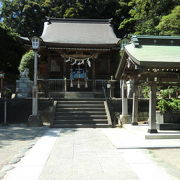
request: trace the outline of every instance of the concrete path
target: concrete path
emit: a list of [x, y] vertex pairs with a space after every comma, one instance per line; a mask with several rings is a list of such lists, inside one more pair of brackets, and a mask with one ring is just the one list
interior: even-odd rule
[[6, 172], [14, 168], [14, 165], [21, 160], [29, 149], [31, 149], [37, 141], [44, 133], [47, 129], [46, 127], [39, 127], [37, 128], [27, 127], [27, 125], [21, 124], [15, 124], [17, 125], [1, 126], [0, 124], [0, 178], [1, 180], [4, 175], [5, 177]]
[[50, 129], [45, 133], [43, 137], [39, 139], [37, 143], [33, 146], [33, 148], [29, 150], [25, 156], [20, 162], [16, 164], [14, 169], [8, 172], [4, 179], [11, 180], [16, 180], [14, 179], [21, 180], [33, 180], [38, 179], [39, 175], [41, 172], [43, 168], [43, 167], [47, 160], [51, 152], [51, 150], [56, 140], [59, 136], [60, 129]]
[[[162, 131], [156, 134], [148, 134], [148, 136], [156, 136], [156, 138], [148, 139], [146, 139], [148, 128], [148, 126], [146, 125], [133, 126], [129, 124], [130, 125], [124, 125], [124, 128], [118, 128], [114, 129], [110, 128], [108, 129], [104, 129], [103, 131], [112, 143], [117, 149], [152, 149], [173, 148], [180, 148], [180, 136], [178, 140], [176, 137], [180, 135], [180, 132], [178, 131], [172, 131], [170, 132], [166, 131], [166, 135], [164, 131], [163, 133]], [[164, 135], [169, 139], [162, 139], [162, 135], [163, 137]], [[173, 139], [175, 134], [178, 135], [174, 138], [176, 139]]]
[[134, 180], [138, 179], [138, 178], [129, 165], [123, 158], [121, 154], [123, 154], [115, 149], [107, 138], [100, 129], [62, 129], [60, 134], [60, 138], [58, 138], [49, 158], [45, 165], [40, 177], [38, 180], [112, 180]]
[[[129, 137], [133, 137], [131, 133], [124, 129], [68, 129], [49, 129], [46, 133], [27, 154], [16, 166], [16, 167], [7, 174], [4, 179], [7, 180], [14, 180], [14, 178], [20, 180], [96, 180], [153, 180], [173, 180], [177, 179], [169, 175], [160, 167], [148, 157], [147, 150], [137, 149], [117, 149], [113, 144], [114, 142], [118, 142], [117, 136], [119, 138], [119, 142], [125, 142], [131, 144], [134, 140], [129, 141]], [[125, 130], [125, 135], [121, 139], [118, 133]], [[134, 139], [135, 141], [139, 139]]]

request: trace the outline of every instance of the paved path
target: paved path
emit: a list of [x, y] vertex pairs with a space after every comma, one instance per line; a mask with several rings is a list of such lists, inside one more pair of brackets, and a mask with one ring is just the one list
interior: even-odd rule
[[5, 175], [8, 170], [12, 169], [17, 162], [21, 160], [21, 159], [25, 154], [36, 142], [42, 135], [47, 128], [44, 127], [36, 128], [27, 127], [26, 125], [22, 125], [18, 124], [19, 125], [1, 126], [0, 127], [0, 179]]
[[[39, 139], [35, 145], [19, 163], [17, 163], [16, 168], [12, 170], [5, 176], [4, 180], [14, 180], [14, 177], [19, 180], [95, 180], [141, 180], [178, 180], [178, 178], [168, 175], [165, 171], [149, 158], [148, 151], [140, 149], [117, 149], [112, 143], [117, 141], [118, 132], [121, 134], [122, 129], [49, 129], [43, 137]], [[127, 131], [126, 134], [127, 137], [123, 137], [123, 142], [125, 142], [125, 138], [129, 139]], [[130, 143], [133, 141], [127, 141], [126, 144]], [[112, 134], [115, 130], [116, 134]], [[133, 137], [131, 133], [129, 133], [131, 137]]]
[[111, 143], [103, 133], [100, 129], [63, 129], [60, 134], [60, 138], [58, 138], [49, 158], [40, 176], [39, 180], [101, 180], [134, 180], [138, 179], [136, 175], [132, 170], [128, 163], [122, 158], [121, 153], [116, 150]]

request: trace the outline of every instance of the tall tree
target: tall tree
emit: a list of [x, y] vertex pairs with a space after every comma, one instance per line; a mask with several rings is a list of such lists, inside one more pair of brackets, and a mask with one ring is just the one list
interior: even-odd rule
[[25, 51], [24, 49], [18, 40], [17, 34], [13, 32], [13, 30], [12, 29], [7, 27], [4, 23], [1, 22], [0, 25], [0, 44], [1, 42], [0, 49], [0, 70], [2, 70], [7, 73], [10, 72], [13, 74], [19, 73], [18, 72], [18, 68], [20, 60], [22, 55]]
[[173, 8], [180, 3], [180, 0], [131, 0], [128, 5], [132, 8], [131, 9], [129, 12], [130, 18], [125, 19], [120, 25], [120, 29], [126, 27], [124, 26], [131, 26], [132, 24], [132, 33], [141, 34], [151, 34], [158, 35], [158, 30], [155, 28], [159, 23], [162, 17], [170, 13]]
[[159, 24], [156, 28], [160, 31], [159, 34], [162, 35], [180, 35], [180, 6], [176, 6], [172, 11], [171, 13], [166, 16], [163, 16]]
[[15, 31], [23, 36], [29, 36], [36, 35], [40, 35], [42, 30], [43, 24], [43, 20], [44, 16], [41, 7], [41, 1], [35, 0], [36, 1], [18, 0], [2, 0], [2, 4], [0, 16], [3, 18], [3, 22], [8, 26], [15, 30]]
[[118, 30], [119, 23], [126, 18], [128, 14], [129, 8], [126, 4], [131, 0], [36, 0], [32, 1], [24, 0], [2, 0], [2, 5], [0, 16], [2, 17], [5, 24], [10, 27], [23, 36], [32, 36], [32, 34], [40, 35], [42, 31], [43, 25], [43, 21], [45, 20], [45, 16], [60, 18], [66, 17], [67, 18], [93, 18], [91, 19], [113, 18], [113, 23], [115, 30], [118, 35], [122, 37], [125, 31], [123, 30]]

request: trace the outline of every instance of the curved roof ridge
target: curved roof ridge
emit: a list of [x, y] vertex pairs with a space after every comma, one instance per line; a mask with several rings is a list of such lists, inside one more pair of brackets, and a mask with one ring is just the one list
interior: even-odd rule
[[69, 22], [67, 23], [73, 22], [71, 23], [75, 22], [79, 22], [84, 23], [82, 22], [87, 23], [97, 23], [95, 22], [100, 23], [106, 23], [110, 24], [112, 20], [112, 18], [110, 19], [84, 19], [70, 18], [58, 18], [46, 17], [46, 21], [50, 23], [53, 22], [62, 22], [60, 23], [65, 22]]

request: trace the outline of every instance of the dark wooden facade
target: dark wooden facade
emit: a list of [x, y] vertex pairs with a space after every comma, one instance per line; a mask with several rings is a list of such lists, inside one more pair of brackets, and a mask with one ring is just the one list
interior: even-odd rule
[[[112, 78], [118, 65], [119, 59], [119, 49], [120, 51], [119, 39], [115, 35], [113, 31], [109, 20], [90, 20], [68, 19], [55, 19], [50, 18], [45, 24], [43, 33], [41, 37], [42, 39], [41, 47], [39, 51], [40, 57], [38, 61], [38, 70], [39, 92], [48, 92], [52, 91], [56, 92], [75, 91], [102, 91], [102, 85]], [[74, 28], [72, 32], [72, 28]], [[57, 36], [56, 38], [53, 36]]]

